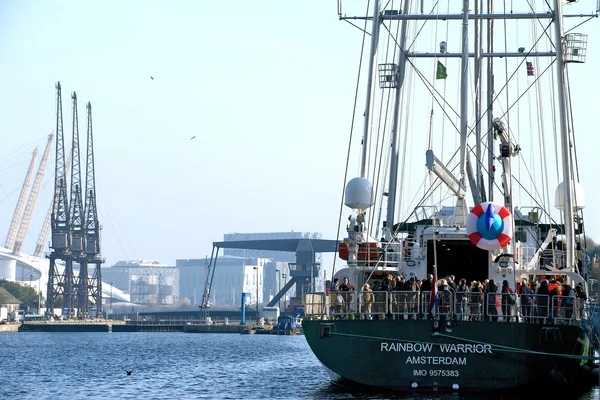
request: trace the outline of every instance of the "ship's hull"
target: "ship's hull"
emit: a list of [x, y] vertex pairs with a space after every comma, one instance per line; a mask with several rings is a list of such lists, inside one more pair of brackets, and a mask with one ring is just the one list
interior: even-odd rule
[[315, 355], [327, 369], [334, 383], [403, 391], [482, 391], [511, 389], [538, 384], [547, 385], [552, 382], [564, 384], [573, 383], [585, 361], [577, 357], [590, 355], [590, 342], [584, 330], [575, 325], [548, 325], [529, 323], [484, 322], [440, 321], [437, 328], [432, 320], [307, 320], [303, 321], [305, 338]]

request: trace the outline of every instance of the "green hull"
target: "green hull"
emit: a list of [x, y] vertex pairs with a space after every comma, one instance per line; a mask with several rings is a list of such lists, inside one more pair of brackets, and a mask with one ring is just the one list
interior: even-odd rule
[[332, 381], [347, 385], [355, 385], [395, 390], [454, 391], [479, 391], [517, 388], [541, 382], [545, 385], [554, 381], [566, 384], [572, 383], [590, 351], [590, 344], [586, 332], [578, 326], [568, 325], [548, 325], [529, 323], [483, 322], [452, 321], [449, 327], [445, 321], [439, 321], [439, 328], [435, 328], [433, 320], [303, 320], [305, 338], [313, 352], [329, 372]]

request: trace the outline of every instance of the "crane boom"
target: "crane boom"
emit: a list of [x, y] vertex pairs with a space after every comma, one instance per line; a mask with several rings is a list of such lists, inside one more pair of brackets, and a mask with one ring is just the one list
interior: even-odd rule
[[[50, 233], [50, 226], [51, 216], [53, 208], [53, 203], [51, 200], [46, 216], [39, 234], [34, 253], [32, 254], [36, 257], [41, 257], [43, 252]], [[65, 169], [67, 170], [70, 168], [72, 156], [72, 147], [66, 160]]]
[[29, 166], [15, 209], [12, 220], [10, 225], [5, 244], [5, 248], [12, 249], [15, 243], [19, 226], [21, 222], [24, 210], [25, 203], [31, 182], [31, 177], [32, 177], [38, 150], [39, 149], [35, 148]]
[[73, 91], [72, 96], [72, 145], [70, 195], [69, 228], [71, 232], [71, 243], [70, 250], [75, 258], [79, 258], [83, 252], [83, 206], [81, 188], [80, 155], [79, 146], [78, 114], [77, 103], [77, 94]]
[[37, 171], [23, 215], [18, 231], [15, 243], [14, 242], [13, 253], [17, 255], [21, 251], [25, 237], [30, 226], [32, 217], [39, 195], [40, 186], [44, 176], [47, 163], [52, 145], [54, 135], [52, 132], [48, 137], [48, 141], [44, 152]]

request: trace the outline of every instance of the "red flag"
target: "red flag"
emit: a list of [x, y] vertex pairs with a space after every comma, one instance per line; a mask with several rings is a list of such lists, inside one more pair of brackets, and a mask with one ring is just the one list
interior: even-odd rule
[[432, 285], [430, 299], [429, 306], [429, 310], [435, 318], [436, 313], [437, 293], [437, 268], [434, 267]]

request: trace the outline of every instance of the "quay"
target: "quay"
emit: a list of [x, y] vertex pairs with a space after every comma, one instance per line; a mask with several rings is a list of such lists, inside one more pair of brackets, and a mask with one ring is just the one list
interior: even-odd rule
[[174, 332], [197, 333], [235, 333], [239, 334], [249, 330], [259, 334], [272, 334], [272, 327], [268, 325], [259, 327], [250, 325], [241, 325], [239, 323], [209, 323], [202, 321], [177, 320], [151, 321], [130, 320], [126, 321], [116, 320], [87, 320], [83, 321], [75, 320], [69, 320], [65, 321], [28, 321], [18, 324], [8, 324], [0, 325], [0, 332], [104, 332], [110, 332], [114, 333], [125, 332]]

